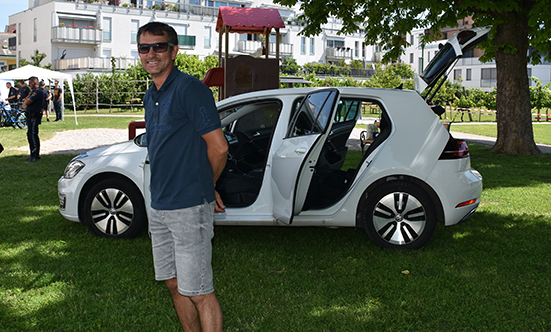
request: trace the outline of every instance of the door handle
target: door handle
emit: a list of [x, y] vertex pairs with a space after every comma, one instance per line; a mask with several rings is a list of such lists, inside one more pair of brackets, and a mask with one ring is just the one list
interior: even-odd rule
[[300, 147], [298, 148], [294, 151], [298, 154], [305, 154], [307, 151], [307, 149], [303, 147]]

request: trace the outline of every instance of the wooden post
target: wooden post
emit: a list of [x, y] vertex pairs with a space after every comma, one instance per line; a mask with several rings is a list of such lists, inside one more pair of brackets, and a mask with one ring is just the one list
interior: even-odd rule
[[264, 29], [265, 45], [266, 48], [265, 53], [265, 58], [268, 59], [269, 57], [269, 39], [268, 28], [265, 27]]
[[279, 28], [275, 28], [276, 34], [276, 41], [275, 52], [276, 52], [275, 56], [279, 61], [279, 57], [280, 37], [280, 33]]
[[227, 67], [227, 61], [229, 54], [229, 32], [230, 28], [229, 26], [225, 26], [225, 50], [224, 69], [224, 79], [223, 96], [223, 100], [224, 98], [225, 100], [227, 91], [226, 90]]

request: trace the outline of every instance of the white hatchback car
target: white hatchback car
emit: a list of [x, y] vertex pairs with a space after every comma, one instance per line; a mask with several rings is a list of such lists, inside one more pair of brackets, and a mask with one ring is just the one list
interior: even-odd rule
[[[362, 227], [376, 245], [386, 248], [418, 249], [430, 240], [438, 221], [453, 225], [470, 217], [479, 205], [482, 188], [482, 176], [471, 168], [467, 144], [452, 137], [435, 114], [442, 110], [438, 107], [429, 107], [418, 91], [362, 88], [299, 88], [261, 91], [234, 96], [217, 103], [224, 132], [229, 145], [227, 165], [216, 186], [227, 208], [226, 212], [215, 215], [215, 225]], [[146, 132], [132, 141], [90, 151], [74, 158], [68, 165], [58, 184], [61, 214], [67, 219], [86, 223], [95, 235], [125, 238], [135, 236], [146, 227], [149, 202], [149, 174]], [[428, 87], [433, 87], [445, 71], [467, 50], [486, 38], [490, 27], [465, 30], [451, 38], [421, 77]], [[350, 157], [347, 144], [362, 110], [367, 108], [380, 116], [380, 132], [359, 159]]]

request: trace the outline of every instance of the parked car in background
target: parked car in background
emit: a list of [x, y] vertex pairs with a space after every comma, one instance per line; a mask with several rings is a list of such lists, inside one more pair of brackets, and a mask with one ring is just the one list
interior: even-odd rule
[[[438, 221], [450, 226], [467, 219], [474, 213], [480, 202], [482, 187], [482, 176], [471, 167], [468, 147], [464, 141], [454, 139], [417, 91], [344, 87], [340, 88], [307, 88], [270, 90], [237, 95], [217, 103], [224, 133], [229, 145], [228, 162], [216, 186], [226, 206], [226, 212], [215, 215], [215, 225], [361, 227], [376, 245], [386, 248], [416, 249], [425, 245], [432, 236]], [[58, 184], [61, 214], [67, 219], [86, 223], [95, 235], [126, 238], [136, 236], [146, 227], [149, 202], [149, 163], [147, 157], [147, 132], [130, 141], [90, 151], [74, 158], [68, 165]], [[363, 153], [359, 163], [349, 166], [348, 141], [362, 111], [366, 106], [380, 114], [379, 133]], [[462, 56], [462, 50], [487, 37], [489, 27], [468, 30], [469, 40], [453, 38], [448, 41], [456, 59]], [[439, 54], [434, 60], [447, 69], [428, 66], [442, 75], [453, 63], [448, 54], [445, 62]], [[422, 75], [424, 81], [431, 89], [439, 79]]]

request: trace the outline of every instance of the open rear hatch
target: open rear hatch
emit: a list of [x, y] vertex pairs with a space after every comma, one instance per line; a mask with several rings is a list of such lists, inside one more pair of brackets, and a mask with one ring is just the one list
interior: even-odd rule
[[[490, 30], [492, 26], [480, 27], [463, 30], [455, 34], [447, 41], [445, 45], [439, 47], [439, 51], [416, 81], [416, 89], [430, 105], [432, 100], [442, 85], [457, 61], [465, 54], [473, 49], [482, 42], [488, 39]], [[433, 110], [437, 113], [442, 108]], [[443, 76], [444, 80], [440, 80]]]

